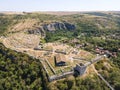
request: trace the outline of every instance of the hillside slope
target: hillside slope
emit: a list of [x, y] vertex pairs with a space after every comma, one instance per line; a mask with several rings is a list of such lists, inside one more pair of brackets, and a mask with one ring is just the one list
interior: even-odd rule
[[[30, 30], [35, 30], [39, 28], [41, 28], [42, 25], [45, 30], [46, 27], [48, 31], [61, 29], [65, 29], [65, 28], [69, 30], [71, 26], [71, 29], [75, 29], [73, 25], [76, 25], [76, 29], [80, 29], [82, 30], [86, 28], [88, 29], [91, 28], [93, 29], [94, 28], [97, 30], [119, 30], [120, 26], [118, 25], [120, 24], [119, 17], [120, 19], [119, 13], [104, 13], [100, 12], [102, 13], [81, 13], [69, 15], [63, 15], [61, 16], [44, 14], [40, 13], [31, 13], [19, 14], [15, 15], [17, 14], [4, 15], [4, 14], [0, 16], [1, 19], [0, 20], [1, 29], [0, 30], [3, 31], [2, 29], [5, 29], [3, 26], [5, 26], [7, 31], [8, 29], [10, 33], [11, 32], [16, 32]], [[70, 26], [68, 25], [73, 24]], [[42, 32], [44, 32], [43, 30]]]
[[[120, 12], [81, 12], [74, 13], [70, 12], [69, 14], [60, 12], [60, 15], [53, 12], [43, 13], [36, 12], [32, 13], [28, 13], [24, 12], [24, 13], [20, 14], [22, 13], [12, 14], [14, 13], [6, 14], [4, 13], [0, 14], [0, 42], [4, 43], [0, 45], [0, 81], [1, 79], [0, 85], [0, 89], [27, 89], [31, 90], [33, 89], [38, 90], [36, 89], [45, 90], [100, 90], [109, 90], [109, 89], [103, 81], [98, 77], [94, 71], [95, 68], [115, 89], [115, 90], [119, 90], [120, 88], [120, 73], [119, 75], [120, 69]], [[94, 65], [90, 67], [88, 71], [86, 76], [80, 77], [75, 77], [71, 76], [64, 79], [59, 80], [49, 83], [48, 82], [45, 74], [42, 67], [41, 63], [37, 60], [30, 57], [28, 55], [16, 52], [17, 47], [20, 51], [20, 49], [25, 48], [23, 51], [25, 53], [28, 48], [28, 52], [32, 47], [32, 51], [36, 46], [38, 46], [42, 44], [48, 44], [48, 42], [57, 42], [66, 44], [76, 48], [79, 50], [82, 49], [88, 51], [93, 54], [106, 54], [109, 56], [109, 60], [105, 61], [102, 61]], [[36, 54], [33, 51], [32, 55]], [[40, 53], [36, 51], [37, 53], [42, 54]], [[6, 47], [3, 46], [5, 45]]]
[[0, 84], [0, 90], [5, 90], [22, 89], [31, 89], [29, 90], [36, 89], [45, 90], [46, 87], [44, 81], [45, 83], [45, 80], [46, 76], [44, 76], [44, 72], [41, 64], [39, 61], [39, 60], [34, 59], [31, 57], [30, 57], [27, 55], [20, 53], [17, 52], [6, 48], [0, 43], [0, 81], [1, 79]]

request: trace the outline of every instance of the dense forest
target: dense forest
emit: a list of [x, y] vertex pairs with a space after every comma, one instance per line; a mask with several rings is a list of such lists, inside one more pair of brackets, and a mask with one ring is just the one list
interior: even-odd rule
[[29, 89], [33, 90], [34, 88], [34, 90], [38, 89], [41, 90], [45, 90], [45, 84], [46, 84], [44, 72], [42, 68], [42, 66], [40, 62], [38, 61], [40, 60], [34, 59], [32, 58], [27, 55], [20, 53], [17, 52], [6, 48], [0, 43], [0, 90], [24, 90]]

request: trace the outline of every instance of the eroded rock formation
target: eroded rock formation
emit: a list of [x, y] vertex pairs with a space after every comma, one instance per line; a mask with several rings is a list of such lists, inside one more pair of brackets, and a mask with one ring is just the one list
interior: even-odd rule
[[29, 30], [28, 31], [29, 34], [38, 34], [44, 37], [45, 37], [46, 34], [44, 33], [47, 31], [54, 32], [56, 30], [75, 30], [76, 28], [74, 24], [72, 24], [65, 22], [53, 22], [49, 24], [44, 24], [38, 28]]

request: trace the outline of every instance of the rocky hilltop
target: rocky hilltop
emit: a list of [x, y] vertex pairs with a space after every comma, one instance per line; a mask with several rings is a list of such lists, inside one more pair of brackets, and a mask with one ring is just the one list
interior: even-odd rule
[[43, 29], [49, 31], [62, 30], [75, 30], [75, 25], [71, 24], [67, 22], [55, 22], [48, 24], [44, 24], [43, 27]]
[[40, 34], [41, 36], [45, 36], [45, 31], [49, 31], [52, 32], [58, 30], [70, 30], [68, 31], [75, 30], [76, 29], [75, 25], [67, 22], [53, 22], [49, 24], [44, 24], [41, 26], [35, 29], [28, 30], [28, 33], [31, 34]]

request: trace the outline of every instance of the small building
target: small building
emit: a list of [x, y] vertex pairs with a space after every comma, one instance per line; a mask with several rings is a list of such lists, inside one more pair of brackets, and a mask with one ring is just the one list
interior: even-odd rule
[[66, 60], [65, 55], [61, 54], [56, 54], [54, 58], [55, 61], [55, 65], [58, 66], [66, 66]]
[[76, 76], [81, 75], [83, 75], [85, 72], [87, 67], [82, 63], [78, 64], [77, 63], [75, 68], [74, 66], [74, 71], [76, 75]]

